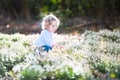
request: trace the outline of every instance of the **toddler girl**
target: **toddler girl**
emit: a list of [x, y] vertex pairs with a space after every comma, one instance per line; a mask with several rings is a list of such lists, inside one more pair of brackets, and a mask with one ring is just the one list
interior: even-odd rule
[[37, 40], [36, 40], [34, 44], [35, 44], [36, 48], [38, 51], [42, 51], [42, 50], [47, 52], [53, 48], [54, 47], [53, 38], [53, 34], [57, 29], [60, 23], [60, 21], [57, 17], [52, 14], [48, 15], [47, 16], [43, 18], [42, 25], [42, 30], [40, 35]]

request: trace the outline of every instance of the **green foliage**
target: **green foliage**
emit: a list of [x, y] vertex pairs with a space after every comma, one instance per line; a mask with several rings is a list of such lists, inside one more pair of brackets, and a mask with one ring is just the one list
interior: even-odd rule
[[112, 54], [119, 55], [120, 53], [120, 47], [118, 47], [120, 43], [120, 39], [119, 32], [113, 32], [106, 30], [102, 30], [104, 31], [97, 32], [87, 31], [83, 34], [82, 35], [82, 40], [80, 41], [84, 41], [81, 43], [85, 45], [82, 46], [85, 47], [91, 51], [94, 52], [99, 52]]
[[[5, 16], [7, 15], [4, 15], [5, 11], [7, 11], [8, 14], [12, 15], [13, 18], [17, 18], [18, 19], [22, 17], [23, 18], [27, 18], [30, 14], [30, 17], [33, 17], [37, 19], [41, 18], [37, 16], [41, 15], [46, 14], [47, 14], [51, 12], [55, 12], [58, 11], [60, 16], [62, 14], [64, 19], [69, 18], [80, 16], [84, 17], [85, 16], [93, 17], [98, 18], [98, 17], [102, 19], [104, 18], [105, 19], [109, 17], [115, 17], [112, 15], [119, 15], [119, 10], [120, 6], [119, 8], [120, 1], [118, 0], [109, 1], [103, 0], [98, 1], [94, 0], [88, 1], [90, 0], [77, 0], [73, 1], [67, 0], [63, 1], [65, 0], [32, 0], [22, 1], [18, 1], [6, 0], [6, 2], [2, 1], [1, 1], [0, 5], [4, 5], [4, 7], [0, 7], [0, 12], [4, 14], [1, 14]], [[26, 13], [23, 13], [24, 12]], [[24, 14], [21, 14], [22, 13]]]
[[[93, 53], [92, 55], [88, 57], [88, 60], [91, 66], [89, 67], [92, 69], [96, 69], [100, 71], [100, 72], [107, 73], [114, 73], [119, 75], [119, 67], [117, 66], [120, 66], [119, 64], [120, 60], [119, 62], [120, 49], [119, 44], [120, 46], [120, 35], [119, 35], [120, 33], [118, 32], [112, 32], [107, 30], [103, 30], [98, 32], [93, 32], [89, 31], [84, 33], [82, 36], [83, 41], [81, 45], [84, 45], [82, 46], [83, 50], [84, 48]], [[117, 77], [119, 77], [118, 75]]]
[[40, 10], [41, 14], [45, 13], [46, 14], [50, 13], [51, 12], [57, 12], [55, 11], [59, 12], [59, 15], [63, 15], [63, 17], [60, 17], [66, 19], [72, 17], [81, 16], [85, 17], [83, 16], [95, 17], [99, 17], [100, 15], [100, 18], [106, 17], [113, 13], [114, 14], [115, 14], [114, 11], [117, 11], [118, 12], [117, 15], [119, 12], [117, 10], [116, 8], [118, 8], [118, 5], [115, 4], [119, 3], [119, 0], [109, 1], [100, 0], [102, 1], [91, 0], [93, 1], [85, 0], [77, 0], [73, 1], [67, 0], [66, 1], [60, 0], [53, 0], [45, 1], [47, 0], [42, 0], [37, 2], [35, 1], [31, 4], [35, 3], [33, 4], [39, 3], [37, 4], [41, 6], [39, 10]]
[[0, 77], [5, 76], [6, 68], [2, 63], [1, 61], [0, 63]]
[[1, 58], [4, 60], [1, 60], [3, 65], [5, 66], [7, 71], [11, 71], [14, 66], [19, 63], [23, 61], [24, 61], [25, 57], [26, 56], [21, 56], [18, 58], [16, 57], [15, 59], [11, 59], [9, 55], [9, 57], [4, 56], [4, 58]]
[[[14, 66], [19, 63], [24, 61], [25, 57], [26, 54], [30, 52], [30, 48], [26, 47], [29, 46], [31, 45], [27, 43], [30, 41], [27, 40], [26, 42], [24, 38], [21, 38], [26, 36], [22, 35], [21, 35], [17, 33], [16, 35], [6, 35], [8, 34], [2, 35], [4, 34], [0, 33], [0, 55], [1, 55], [0, 59], [1, 63], [3, 66], [4, 68], [5, 66], [5, 71], [11, 71]], [[4, 69], [3, 70], [4, 72]]]
[[77, 80], [83, 77], [80, 75], [76, 75], [76, 73], [74, 73], [73, 69], [71, 67], [67, 66], [61, 69], [62, 70], [57, 70], [58, 72], [56, 73], [58, 73], [56, 77], [57, 79], [64, 80], [62, 79], [69, 80]]
[[30, 46], [30, 44], [26, 42], [23, 43], [23, 44], [26, 48], [26, 46]]
[[21, 72], [22, 77], [21, 80], [40, 80], [38, 79], [39, 77], [39, 73], [33, 69], [26, 69]]
[[[0, 77], [4, 77], [6, 73], [10, 73], [7, 71], [13, 71], [12, 75], [15, 75], [15, 78], [23, 80], [36, 80], [40, 79], [47, 80], [99, 80], [99, 78], [95, 78], [93, 74], [92, 75], [92, 70], [98, 69], [97, 70], [99, 71], [110, 75], [109, 78], [115, 77], [119, 78], [120, 74], [120, 60], [119, 62], [120, 56], [120, 47], [119, 49], [120, 41], [120, 37], [119, 32], [114, 32], [106, 30], [102, 30], [98, 32], [88, 31], [79, 36], [65, 35], [55, 35], [54, 40], [65, 47], [61, 49], [57, 48], [54, 48], [49, 52], [42, 56], [36, 56], [32, 50], [33, 46], [32, 45], [33, 41], [35, 41], [39, 35], [34, 35], [36, 34], [30, 35], [26, 35], [18, 34], [10, 35], [0, 34], [0, 70], [1, 72]], [[9, 47], [8, 45], [9, 42]]]

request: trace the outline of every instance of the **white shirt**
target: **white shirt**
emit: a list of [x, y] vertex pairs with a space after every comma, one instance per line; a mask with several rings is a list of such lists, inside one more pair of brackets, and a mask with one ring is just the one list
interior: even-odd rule
[[53, 41], [53, 33], [46, 30], [43, 30], [38, 38], [35, 42], [35, 44], [34, 42], [35, 46], [40, 47], [44, 45], [48, 45], [48, 46], [52, 47]]

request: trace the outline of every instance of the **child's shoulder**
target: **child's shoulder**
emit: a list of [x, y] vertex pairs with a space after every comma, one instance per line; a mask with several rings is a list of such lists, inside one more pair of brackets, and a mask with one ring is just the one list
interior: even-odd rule
[[47, 30], [42, 30], [41, 34], [42, 33], [46, 34], [50, 34], [53, 33]]
[[41, 33], [47, 33], [47, 30], [42, 30]]

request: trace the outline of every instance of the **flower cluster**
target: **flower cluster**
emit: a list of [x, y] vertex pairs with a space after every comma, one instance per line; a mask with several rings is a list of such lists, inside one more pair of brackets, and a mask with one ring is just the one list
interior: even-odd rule
[[4, 34], [0, 33], [0, 67], [3, 69], [0, 69], [0, 77], [3, 77], [9, 75], [11, 78], [19, 80], [33, 79], [40, 80], [98, 80], [100, 79], [94, 77], [92, 73], [92, 71], [97, 69], [99, 71], [108, 74], [109, 72], [109, 77], [113, 78], [113, 73], [115, 78], [116, 77], [120, 76], [120, 36], [120, 32], [114, 32], [106, 30], [102, 30], [98, 32], [88, 31], [84, 32], [82, 35], [73, 36], [69, 34], [70, 35], [57, 35], [56, 33], [54, 38], [57, 43], [64, 46], [63, 48], [54, 48], [44, 56], [38, 56], [34, 55], [33, 44], [35, 40], [39, 35], [38, 34], [26, 35], [17, 33], [12, 35]]

